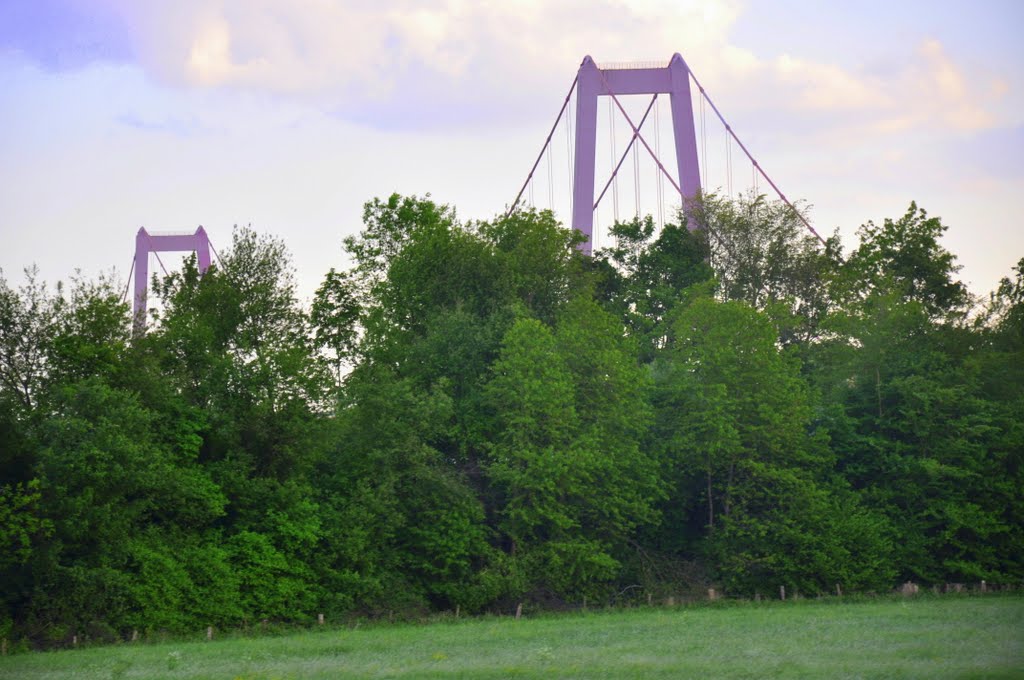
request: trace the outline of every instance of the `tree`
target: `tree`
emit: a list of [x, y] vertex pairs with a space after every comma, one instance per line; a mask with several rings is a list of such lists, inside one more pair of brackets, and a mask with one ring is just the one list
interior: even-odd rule
[[561, 597], [594, 591], [616, 577], [621, 566], [618, 560], [637, 526], [655, 520], [653, 505], [659, 491], [654, 466], [638, 445], [649, 416], [644, 373], [637, 368], [625, 346], [613, 318], [593, 302], [580, 299], [569, 304], [553, 331], [538, 320], [523, 316], [514, 323], [503, 340], [501, 353], [493, 365], [484, 395], [493, 415], [486, 472], [497, 494], [498, 528], [507, 541], [508, 552], [520, 563], [532, 588], [550, 591]]
[[606, 274], [607, 297], [611, 308], [623, 317], [632, 335], [640, 344], [642, 361], [649, 362], [658, 348], [663, 346], [671, 331], [667, 320], [682, 291], [694, 285], [711, 280], [714, 274], [707, 261], [710, 255], [706, 231], [690, 231], [682, 212], [677, 223], [667, 223], [655, 239], [653, 219], [649, 216], [613, 225], [611, 231], [616, 240], [616, 246], [598, 252], [597, 259], [612, 264], [614, 273]]
[[900, 220], [885, 219], [881, 228], [870, 221], [862, 226], [858, 233], [860, 245], [850, 256], [844, 266], [845, 274], [837, 283], [837, 292], [849, 300], [865, 300], [875, 291], [887, 290], [898, 296], [901, 301], [920, 303], [930, 318], [939, 319], [964, 311], [970, 300], [966, 287], [954, 277], [959, 270], [955, 256], [938, 242], [947, 229], [937, 217], [930, 217], [913, 202]]
[[316, 349], [308, 315], [297, 302], [290, 258], [282, 242], [246, 229], [235, 229], [232, 246], [222, 253], [220, 266], [212, 266], [200, 277], [193, 260], [159, 284], [156, 291], [163, 301], [163, 312], [141, 346], [157, 356], [163, 377], [185, 400], [178, 407], [180, 420], [194, 416], [202, 466], [230, 502], [221, 521], [223, 558], [237, 565], [238, 616], [247, 618], [291, 616], [313, 612], [323, 595], [310, 562], [327, 529], [322, 523], [312, 476], [327, 447], [320, 423], [328, 408], [329, 369]]
[[315, 330], [315, 342], [319, 348], [331, 351], [338, 384], [342, 379], [342, 365], [354, 352], [358, 337], [358, 326], [361, 310], [350, 277], [344, 272], [339, 273], [332, 267], [315, 295], [310, 314], [310, 320]]
[[[861, 586], [886, 582], [884, 521], [859, 508], [855, 497], [830, 479], [832, 462], [823, 433], [813, 431], [811, 399], [793, 354], [779, 350], [777, 333], [768, 318], [745, 303], [698, 296], [677, 313], [673, 342], [655, 366], [658, 386], [656, 436], [663, 444], [668, 473], [675, 482], [670, 502], [688, 504], [674, 530], [685, 531], [695, 523], [688, 516], [701, 517], [700, 543], [684, 542], [680, 547], [704, 553], [724, 586], [745, 592], [783, 582], [823, 591], [838, 579]], [[851, 554], [861, 556], [854, 564], [846, 560]], [[845, 500], [829, 501], [830, 492]]]
[[694, 218], [709, 235], [710, 261], [719, 284], [720, 295], [725, 299], [745, 301], [755, 308], [767, 312], [779, 327], [781, 339], [785, 344], [809, 342], [817, 337], [819, 325], [833, 303], [829, 295], [829, 285], [840, 255], [838, 236], [834, 236], [824, 244], [808, 231], [799, 214], [785, 202], [768, 200], [762, 195], [742, 195], [733, 201], [711, 194], [702, 197]]
[[970, 299], [963, 284], [954, 277], [959, 268], [954, 257], [938, 241], [946, 227], [913, 204], [903, 218], [861, 228], [861, 243], [833, 282], [834, 296], [842, 304], [825, 323], [831, 337], [808, 353], [811, 373], [825, 399], [824, 415], [843, 476], [870, 504], [886, 514], [896, 531], [896, 561], [901, 577], [930, 582], [999, 578], [1020, 568], [1004, 547], [1015, 537], [1020, 515], [1013, 500], [1020, 483], [1018, 457], [1003, 435], [1007, 430], [994, 389], [979, 380], [987, 353], [978, 353], [986, 338], [965, 322]]
[[[135, 396], [109, 387], [101, 379], [92, 378], [64, 387], [54, 399], [56, 415], [47, 420], [41, 439], [39, 470], [45, 515], [54, 528], [54, 540], [37, 554], [31, 565], [35, 587], [31, 615], [47, 626], [77, 621], [81, 626], [95, 620], [120, 629], [139, 622], [134, 612], [141, 610], [133, 596], [133, 579], [138, 577], [133, 547], [148, 543], [150, 550], [161, 550], [178, 530], [202, 529], [224, 514], [225, 498], [206, 472], [195, 464], [199, 439], [192, 440], [192, 449], [175, 449], [162, 442], [152, 425], [157, 416], [141, 406]], [[165, 611], [147, 610], [151, 620], [167, 615]]]
[[60, 285], [52, 295], [44, 282], [40, 282], [38, 268], [33, 267], [25, 270], [25, 284], [17, 291], [11, 288], [0, 271], [0, 388], [4, 393], [17, 400], [22, 408], [27, 411], [35, 407], [47, 375], [47, 348], [65, 304]]

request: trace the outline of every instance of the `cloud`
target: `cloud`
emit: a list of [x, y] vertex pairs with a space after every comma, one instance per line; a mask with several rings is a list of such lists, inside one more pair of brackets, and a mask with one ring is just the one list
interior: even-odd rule
[[107, 7], [90, 7], [83, 2], [71, 0], [6, 0], [0, 4], [0, 49], [22, 54], [44, 67], [56, 71], [83, 67], [98, 61], [124, 61], [132, 58], [133, 52], [130, 36], [119, 13]]
[[855, 75], [833, 64], [820, 64], [797, 58], [788, 54], [783, 54], [772, 61], [771, 68], [777, 82], [790, 96], [790, 107], [805, 110], [836, 111], [863, 110], [888, 105], [888, 97], [875, 82]]
[[137, 114], [121, 114], [116, 117], [117, 122], [129, 127], [148, 132], [157, 132], [166, 133], [180, 137], [191, 137], [204, 132], [210, 131], [210, 129], [194, 117], [185, 118], [173, 117], [154, 119], [143, 117]]
[[4, 11], [18, 26], [38, 25], [35, 31], [6, 30], [1, 42], [52, 66], [72, 68], [96, 59], [133, 61], [156, 81], [173, 87], [239, 90], [310, 103], [337, 116], [377, 128], [426, 129], [532, 120], [551, 116], [542, 101], [556, 107], [584, 53], [600, 62], [666, 58], [680, 49], [711, 93], [730, 94], [735, 106], [814, 121], [812, 125], [846, 133], [853, 127], [868, 133], [891, 134], [922, 127], [971, 132], [1008, 124], [999, 111], [1010, 84], [995, 75], [979, 79], [952, 60], [939, 40], [926, 40], [902, 63], [879, 69], [854, 69], [807, 59], [795, 54], [758, 55], [730, 42], [730, 31], [743, 9], [739, 0], [584, 0], [503, 2], [383, 0], [177, 0], [173, 2], [139, 2], [135, 0], [17, 0]]
[[[45, 0], [51, 11], [73, 26], [59, 33], [41, 32], [29, 38], [26, 53], [36, 59], [87, 22], [87, 7], [110, 24], [89, 56], [137, 62], [155, 81], [178, 87], [232, 88], [306, 100], [351, 119], [383, 126], [425, 127], [537, 115], [536, 102], [565, 90], [580, 59], [590, 51], [600, 62], [643, 58], [666, 59], [685, 44], [691, 53], [716, 54], [739, 9], [737, 0], [647, 0], [630, 2], [584, 0], [501, 2], [471, 2], [467, 0], [336, 2], [329, 0], [185, 0], [144, 3], [130, 0]], [[714, 71], [749, 68], [753, 56], [731, 48], [724, 59], [714, 58]], [[636, 36], [644, 36], [644, 54], [636, 55]], [[536, 93], [542, 96], [527, 102], [524, 93]]]

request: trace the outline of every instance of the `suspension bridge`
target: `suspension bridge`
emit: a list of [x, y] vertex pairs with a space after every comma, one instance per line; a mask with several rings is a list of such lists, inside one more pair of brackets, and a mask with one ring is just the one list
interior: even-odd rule
[[[748, 190], [760, 195], [763, 181], [778, 198], [789, 206], [818, 241], [825, 241], [791, 203], [737, 135], [680, 54], [676, 53], [667, 63], [598, 64], [589, 56], [585, 57], [535, 161], [506, 215], [524, 205], [549, 209], [561, 216], [571, 216], [571, 225], [587, 237], [579, 248], [588, 255], [601, 245], [601, 227], [629, 218], [652, 215], [659, 227], [682, 211], [689, 218], [710, 176], [723, 180], [715, 188], [732, 197]], [[599, 150], [599, 129], [607, 132], [607, 143]], [[699, 220], [687, 219], [690, 230], [700, 228]], [[629, 97], [644, 96], [639, 110]], [[671, 133], [671, 144], [662, 145], [662, 137]], [[661, 111], [667, 94], [667, 111]], [[699, 94], [694, 106], [693, 89]], [[607, 178], [598, 186], [597, 177]], [[601, 98], [608, 107], [602, 111]]]
[[[683, 214], [690, 230], [702, 228], [699, 220], [690, 217], [712, 177], [719, 182], [714, 189], [732, 197], [750, 191], [759, 196], [762, 182], [797, 215], [811, 234], [824, 244], [822, 237], [792, 204], [737, 135], [681, 55], [676, 52], [667, 63], [597, 64], [589, 55], [584, 58], [542, 146], [506, 216], [524, 206], [550, 210], [564, 220], [567, 215], [573, 227], [586, 236], [579, 249], [588, 256], [602, 244], [602, 230], [621, 220], [651, 215], [659, 227]], [[199, 271], [203, 274], [210, 264], [211, 242], [202, 226], [194, 232], [160, 233], [140, 228], [136, 236], [133, 306], [136, 332], [145, 331], [149, 259], [152, 253], [166, 274], [159, 252], [196, 252]], [[599, 129], [607, 134], [607, 144], [602, 144]], [[671, 133], [671, 143], [661, 143]]]

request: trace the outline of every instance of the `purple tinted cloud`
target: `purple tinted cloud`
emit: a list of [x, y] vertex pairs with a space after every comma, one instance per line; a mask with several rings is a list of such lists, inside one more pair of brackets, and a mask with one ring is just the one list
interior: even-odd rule
[[12, 50], [22, 54], [46, 68], [55, 71], [80, 68], [96, 61], [127, 61], [132, 59], [133, 52], [129, 34], [122, 20], [108, 8], [96, 6], [87, 9], [73, 0], [6, 0], [0, 4], [0, 50]]
[[965, 140], [958, 141], [952, 145], [952, 156], [957, 157], [964, 163], [983, 172], [987, 175], [1011, 180], [1024, 178], [1024, 157], [1019, 153], [1006, 153], [1007, 149], [1024, 150], [1024, 125], [1006, 128], [998, 128], [982, 131]]
[[165, 118], [158, 120], [147, 119], [135, 114], [125, 114], [115, 117], [118, 122], [129, 127], [149, 132], [160, 132], [182, 137], [189, 137], [209, 130], [197, 118], [193, 117], [186, 118], [174, 117]]

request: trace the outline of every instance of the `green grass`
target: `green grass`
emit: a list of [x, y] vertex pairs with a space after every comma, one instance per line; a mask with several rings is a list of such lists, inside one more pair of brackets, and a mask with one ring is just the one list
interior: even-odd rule
[[282, 636], [152, 644], [125, 644], [46, 653], [28, 653], [0, 659], [0, 678], [38, 679], [51, 678], [115, 679], [120, 678], [412, 678], [457, 677], [489, 678], [534, 677], [631, 678], [635, 677], [972, 678], [1024, 678], [1024, 598], [1019, 596], [925, 598], [908, 601], [887, 599], [862, 602], [816, 601], [732, 604], [669, 609], [641, 609], [534, 617], [468, 619], [424, 625], [375, 626], [363, 629], [328, 629]]

